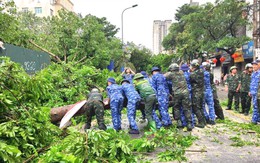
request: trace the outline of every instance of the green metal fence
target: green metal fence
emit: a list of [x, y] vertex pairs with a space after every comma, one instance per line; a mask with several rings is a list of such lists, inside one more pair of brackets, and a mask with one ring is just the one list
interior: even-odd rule
[[3, 56], [10, 57], [11, 60], [20, 64], [25, 70], [28, 74], [33, 74], [49, 65], [51, 61], [50, 57], [47, 53], [39, 51], [36, 51], [24, 48], [9, 44], [4, 44], [5, 49], [1, 49], [0, 47], [0, 56]]

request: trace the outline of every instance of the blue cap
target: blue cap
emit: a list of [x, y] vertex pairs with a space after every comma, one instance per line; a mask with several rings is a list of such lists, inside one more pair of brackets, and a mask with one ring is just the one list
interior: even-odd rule
[[144, 71], [139, 72], [146, 78], [148, 77], [147, 73]]
[[153, 67], [151, 71], [151, 72], [156, 71], [160, 71], [160, 68], [156, 67]]
[[108, 78], [107, 82], [111, 82], [113, 84], [117, 83], [116, 82], [114, 78], [110, 77], [111, 78]]
[[186, 64], [182, 64], [180, 69], [183, 71], [188, 71], [190, 69], [188, 65]]
[[254, 65], [252, 64], [258, 64], [258, 62], [257, 61], [254, 61], [250, 64]]

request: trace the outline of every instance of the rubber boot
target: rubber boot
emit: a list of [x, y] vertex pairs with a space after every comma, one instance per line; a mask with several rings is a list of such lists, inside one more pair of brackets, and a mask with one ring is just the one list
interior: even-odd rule
[[148, 124], [149, 129], [153, 130], [151, 131], [156, 131], [156, 125], [155, 121], [149, 121]]

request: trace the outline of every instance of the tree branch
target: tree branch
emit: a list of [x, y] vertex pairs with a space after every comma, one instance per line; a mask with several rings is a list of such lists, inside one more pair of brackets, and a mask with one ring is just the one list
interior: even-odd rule
[[87, 58], [87, 56], [84, 56], [84, 57], [80, 59], [80, 60], [75, 63], [76, 64], [80, 63], [81, 62]]
[[31, 40], [29, 40], [29, 42], [41, 50], [47, 53], [55, 59], [56, 61], [61, 62], [62, 62], [60, 58], [56, 55], [49, 51], [38, 45], [34, 42]]

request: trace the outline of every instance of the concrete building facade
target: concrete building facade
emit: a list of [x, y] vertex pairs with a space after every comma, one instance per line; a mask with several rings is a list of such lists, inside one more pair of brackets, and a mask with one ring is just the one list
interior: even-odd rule
[[15, 3], [17, 7], [18, 11], [28, 12], [29, 11], [36, 14], [38, 16], [42, 17], [53, 16], [57, 15], [59, 10], [64, 9], [68, 11], [75, 11], [73, 10], [74, 4], [69, 0], [14, 0]]
[[166, 53], [162, 45], [162, 42], [165, 36], [169, 33], [169, 29], [172, 23], [172, 20], [167, 20], [163, 21], [159, 20], [155, 20], [153, 23], [153, 54], [157, 55], [158, 54], [162, 53]]

